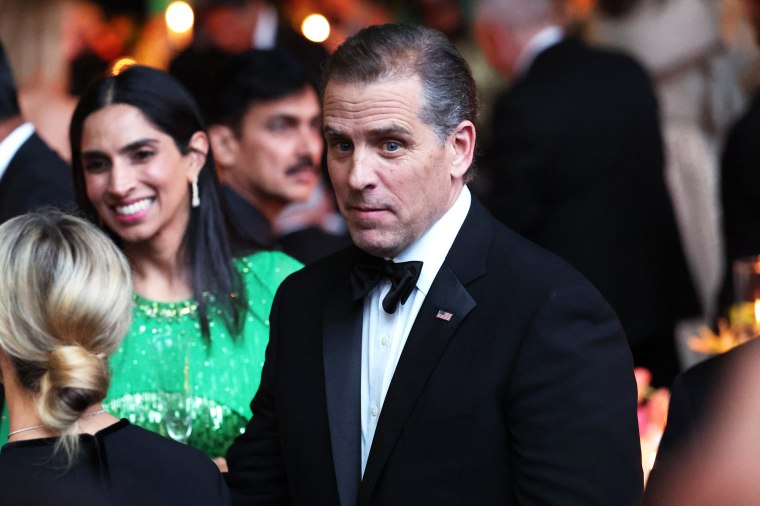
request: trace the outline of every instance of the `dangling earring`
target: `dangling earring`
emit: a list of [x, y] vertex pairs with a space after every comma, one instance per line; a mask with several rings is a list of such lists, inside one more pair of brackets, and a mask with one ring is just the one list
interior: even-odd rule
[[198, 185], [198, 178], [199, 177], [195, 176], [191, 184], [192, 196], [191, 205], [194, 209], [200, 206], [200, 201]]

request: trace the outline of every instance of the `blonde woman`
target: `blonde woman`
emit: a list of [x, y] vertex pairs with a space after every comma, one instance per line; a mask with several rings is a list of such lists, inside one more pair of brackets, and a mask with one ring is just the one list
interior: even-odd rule
[[58, 213], [40, 213], [17, 217], [0, 226], [0, 365], [10, 419], [9, 441], [0, 452], [0, 503], [6, 506], [68, 504], [154, 504], [211, 505], [228, 503], [227, 490], [214, 464], [202, 453], [115, 418], [101, 407], [110, 383], [108, 357], [115, 352], [130, 323], [131, 301], [130, 268], [124, 256], [107, 236], [85, 220]]

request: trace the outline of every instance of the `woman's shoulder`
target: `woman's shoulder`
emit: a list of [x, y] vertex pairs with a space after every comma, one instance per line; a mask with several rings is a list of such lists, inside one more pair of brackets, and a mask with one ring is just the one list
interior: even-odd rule
[[274, 283], [278, 285], [290, 274], [302, 268], [303, 264], [297, 260], [280, 251], [261, 251], [235, 259], [236, 267], [245, 280], [254, 277], [267, 284]]
[[112, 441], [120, 441], [120, 447], [146, 457], [159, 467], [168, 462], [179, 463], [185, 467], [187, 471], [192, 470], [209, 473], [214, 476], [218, 470], [213, 462], [201, 451], [191, 446], [180, 443], [133, 424], [127, 423], [111, 436]]
[[[188, 445], [182, 444], [122, 420], [117, 430], [105, 435], [103, 445], [106, 449], [114, 494], [124, 500], [121, 504], [135, 504], [140, 500], [149, 504], [169, 504], [198, 505], [226, 504], [228, 494], [219, 470], [212, 460], [201, 451]], [[135, 489], [134, 482], [141, 482], [141, 488]]]

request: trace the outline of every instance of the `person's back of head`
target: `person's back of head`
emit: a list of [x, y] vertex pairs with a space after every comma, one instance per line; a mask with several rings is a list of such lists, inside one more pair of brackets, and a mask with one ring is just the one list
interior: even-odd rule
[[131, 307], [131, 274], [126, 258], [106, 235], [85, 220], [57, 212], [42, 212], [19, 216], [0, 225], [0, 349], [12, 364], [18, 384], [36, 400], [36, 411], [45, 428], [62, 436], [59, 443], [70, 463], [78, 447], [77, 422], [88, 407], [104, 399], [109, 385], [108, 357], [115, 352], [130, 323]]
[[15, 117], [20, 115], [20, 110], [17, 97], [17, 91], [11, 67], [3, 46], [0, 41], [0, 121]]
[[555, 0], [481, 0], [478, 4], [475, 20], [475, 33], [477, 41], [492, 68], [504, 77], [510, 79], [517, 73], [520, 60], [533, 37], [546, 28], [555, 25], [561, 25], [560, 4]]
[[231, 57], [225, 64], [214, 80], [213, 93], [213, 106], [209, 112], [208, 124], [223, 124], [231, 127], [234, 131], [239, 129], [241, 121], [250, 105], [255, 102], [274, 100], [302, 92], [307, 85], [316, 88], [316, 83], [311, 82], [306, 64], [285, 49], [273, 49], [271, 50], [252, 50]]
[[323, 73], [322, 93], [330, 82], [345, 84], [366, 84], [415, 76], [420, 79], [423, 99], [420, 109], [420, 119], [432, 128], [441, 144], [464, 119], [475, 123], [478, 111], [478, 103], [476, 85], [467, 63], [446, 36], [436, 30], [418, 25], [388, 24], [365, 28], [345, 41], [328, 60]]
[[558, 4], [557, 0], [480, 0], [478, 6], [479, 17], [486, 18], [493, 22], [506, 25], [513, 29], [527, 29], [558, 20]]
[[67, 0], [0, 0], [0, 35], [5, 43], [8, 56], [13, 66], [17, 85], [21, 89], [39, 86], [56, 89], [66, 89], [67, 72], [66, 51], [71, 49], [64, 28], [64, 20], [72, 3]]

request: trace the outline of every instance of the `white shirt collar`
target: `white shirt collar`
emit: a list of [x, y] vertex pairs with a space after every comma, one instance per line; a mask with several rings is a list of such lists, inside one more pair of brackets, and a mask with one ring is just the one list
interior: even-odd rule
[[423, 266], [416, 286], [423, 294], [427, 294], [457, 235], [469, 211], [471, 203], [471, 195], [468, 188], [464, 186], [462, 191], [453, 205], [437, 222], [414, 243], [393, 259], [398, 262], [414, 260], [423, 260]]
[[545, 50], [561, 41], [564, 36], [563, 30], [558, 25], [551, 25], [544, 28], [538, 32], [530, 39], [521, 52], [516, 63], [516, 71], [517, 75], [524, 75], [528, 70], [530, 66], [538, 55]]
[[278, 18], [277, 20], [277, 13], [273, 6], [267, 4], [262, 9], [259, 14], [253, 34], [252, 47], [256, 49], [267, 50], [275, 48]]
[[31, 123], [27, 122], [19, 126], [4, 139], [0, 143], [0, 180], [3, 177], [11, 161], [20, 147], [24, 144], [35, 131], [34, 127]]

